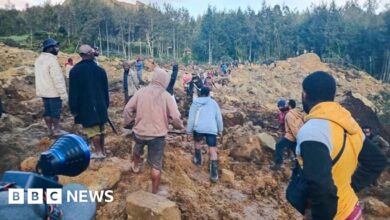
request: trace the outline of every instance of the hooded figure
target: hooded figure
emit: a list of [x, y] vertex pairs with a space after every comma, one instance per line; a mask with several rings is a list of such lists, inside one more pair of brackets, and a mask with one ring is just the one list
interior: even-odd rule
[[216, 135], [223, 131], [223, 124], [221, 112], [219, 107], [216, 101], [209, 96], [205, 97], [200, 97], [194, 100], [190, 110], [187, 126], [187, 133], [191, 133], [195, 131], [199, 133], [203, 133]]
[[182, 121], [180, 119], [180, 114], [176, 105], [170, 94], [166, 91], [169, 81], [169, 77], [166, 71], [156, 68], [150, 85], [137, 91], [127, 104], [124, 111], [124, 116], [125, 126], [134, 123], [133, 129], [135, 144], [133, 149], [133, 153], [131, 167], [134, 173], [138, 173], [140, 170], [139, 165], [144, 149], [145, 144], [148, 148], [148, 153], [147, 160], [152, 169], [151, 173], [152, 185], [152, 193], [165, 194], [164, 192], [159, 191], [159, 186], [161, 177], [162, 165], [165, 143], [165, 136], [167, 135], [169, 127], [168, 126], [171, 122], [176, 129], [183, 129]]
[[166, 136], [168, 129], [168, 125], [170, 122], [176, 127], [181, 127], [180, 113], [170, 94], [166, 91], [169, 81], [169, 76], [166, 71], [156, 68], [151, 82], [149, 86], [142, 88], [136, 92], [125, 108], [124, 113], [125, 124], [127, 125], [134, 122], [133, 132], [137, 135], [141, 136], [156, 137]]
[[195, 151], [193, 161], [196, 166], [201, 166], [203, 162], [201, 150], [201, 145], [204, 138], [209, 148], [210, 170], [210, 180], [213, 182], [217, 182], [219, 178], [218, 173], [218, 168], [217, 141], [217, 134], [222, 136], [223, 128], [223, 121], [220, 109], [216, 101], [209, 97], [210, 91], [208, 87], [203, 87], [200, 92], [200, 98], [195, 99], [190, 109], [187, 126], [187, 134], [190, 136], [192, 133], [194, 139]]

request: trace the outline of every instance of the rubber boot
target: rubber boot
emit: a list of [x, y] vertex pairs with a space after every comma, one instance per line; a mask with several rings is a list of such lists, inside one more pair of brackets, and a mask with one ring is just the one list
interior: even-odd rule
[[195, 154], [193, 159], [193, 163], [198, 166], [201, 166], [202, 164], [202, 154], [201, 149], [195, 149]]
[[210, 180], [215, 183], [216, 182], [217, 182], [219, 178], [218, 173], [218, 161], [216, 160], [211, 160], [210, 163]]

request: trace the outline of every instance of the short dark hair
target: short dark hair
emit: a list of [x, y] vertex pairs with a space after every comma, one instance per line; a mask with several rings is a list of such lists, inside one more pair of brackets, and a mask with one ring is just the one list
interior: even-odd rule
[[302, 84], [304, 92], [307, 94], [309, 100], [313, 102], [334, 101], [335, 96], [336, 92], [336, 84], [335, 80], [329, 73], [321, 71], [317, 71], [309, 75], [304, 79]]
[[371, 131], [371, 127], [367, 125], [366, 125], [361, 128], [363, 129], [370, 129]]
[[206, 97], [209, 96], [210, 92], [210, 89], [207, 87], [202, 87], [200, 91], [200, 96]]
[[293, 110], [296, 106], [296, 101], [292, 99], [291, 98], [288, 102], [288, 104]]

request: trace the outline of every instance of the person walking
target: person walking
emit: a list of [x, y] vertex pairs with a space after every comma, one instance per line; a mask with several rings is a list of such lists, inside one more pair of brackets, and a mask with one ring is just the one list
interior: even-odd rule
[[275, 171], [280, 169], [283, 163], [283, 159], [284, 149], [287, 148], [291, 150], [295, 158], [296, 137], [299, 130], [303, 125], [303, 116], [300, 111], [296, 108], [296, 104], [295, 100], [291, 99], [288, 102], [288, 109], [283, 123], [285, 131], [284, 135], [281, 139], [276, 145], [275, 150], [275, 164], [271, 169]]
[[210, 97], [210, 89], [207, 87], [203, 87], [200, 92], [200, 97], [194, 100], [193, 104], [191, 106], [188, 118], [187, 131], [188, 136], [189, 134], [189, 140], [193, 134], [195, 149], [195, 155], [193, 161], [197, 166], [201, 166], [203, 162], [201, 150], [201, 145], [204, 138], [209, 148], [210, 160], [210, 180], [213, 182], [217, 182], [219, 178], [218, 172], [218, 168], [217, 141], [217, 135], [222, 136], [223, 128], [223, 121], [221, 111], [216, 101]]
[[175, 129], [184, 129], [177, 106], [171, 96], [166, 90], [169, 83], [169, 75], [165, 70], [155, 67], [151, 83], [146, 87], [144, 87], [137, 91], [127, 104], [124, 110], [124, 122], [125, 126], [132, 125], [132, 129], [134, 136], [135, 144], [133, 151], [131, 166], [134, 173], [139, 173], [140, 169], [140, 161], [144, 151], [144, 145], [148, 146], [148, 151], [147, 162], [151, 165], [152, 193], [164, 193], [159, 191], [163, 162], [164, 148], [166, 143], [165, 138], [169, 129], [169, 124], [172, 124]]

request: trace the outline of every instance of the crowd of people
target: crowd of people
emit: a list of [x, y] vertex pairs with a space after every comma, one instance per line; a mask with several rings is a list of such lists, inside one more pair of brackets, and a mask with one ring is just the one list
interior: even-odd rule
[[[275, 162], [271, 169], [278, 172], [283, 166], [284, 149], [290, 149], [294, 166], [293, 176], [286, 193], [288, 201], [303, 214], [308, 207], [313, 219], [362, 219], [361, 209], [356, 192], [375, 182], [387, 164], [387, 159], [377, 145], [389, 149], [389, 144], [381, 137], [373, 134], [370, 127], [361, 128], [349, 112], [334, 100], [336, 92], [336, 83], [334, 78], [326, 72], [314, 72], [304, 79], [302, 85], [302, 103], [306, 117], [297, 109], [297, 103], [294, 99], [277, 101], [277, 105], [279, 109], [278, 120], [284, 135], [276, 145]], [[177, 80], [179, 68], [178, 64], [174, 63], [170, 74], [153, 62], [151, 67], [153, 74], [149, 85], [143, 78], [143, 60], [139, 57], [134, 61], [123, 61], [123, 89], [125, 105], [123, 115], [125, 127], [132, 130], [134, 144], [132, 153], [131, 168], [134, 173], [140, 173], [141, 157], [144, 153], [144, 147], [147, 146], [147, 162], [151, 167], [152, 193], [164, 194], [159, 187], [162, 173], [164, 151], [170, 123], [174, 128], [187, 133], [189, 141], [193, 139], [194, 147], [193, 163], [199, 167], [204, 163], [201, 150], [203, 142], [207, 144], [209, 152], [210, 178], [212, 182], [218, 182], [218, 137], [223, 135], [223, 120], [220, 107], [212, 97], [211, 92], [216, 86], [214, 80], [217, 75], [224, 77], [231, 74], [231, 68], [238, 68], [238, 61], [229, 65], [222, 63], [219, 70], [189, 73], [184, 71], [181, 81], [185, 93], [191, 99], [186, 129], [183, 123], [174, 94], [174, 87]], [[59, 136], [66, 133], [60, 129], [60, 118], [63, 104], [67, 102], [76, 124], [83, 125], [83, 132], [92, 143], [96, 151], [90, 157], [94, 159], [104, 159], [107, 155], [104, 147], [105, 125], [109, 120], [108, 116], [109, 100], [107, 73], [97, 62], [98, 50], [88, 45], [82, 45], [79, 49], [81, 61], [74, 65], [72, 60], [68, 60], [69, 72], [69, 96], [67, 90], [63, 73], [56, 57], [59, 51], [59, 43], [51, 38], [43, 41], [43, 51], [35, 62], [36, 93], [43, 100], [44, 112], [43, 116], [47, 126], [49, 135]]]

